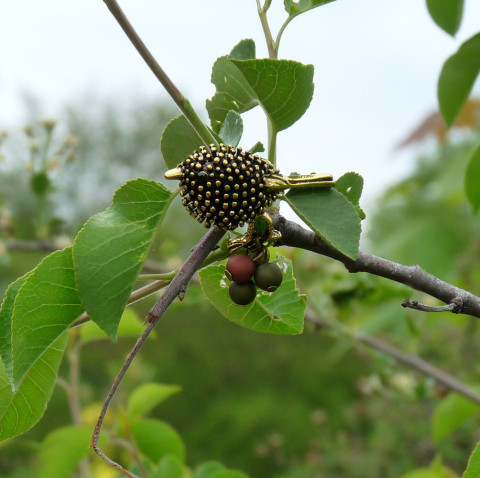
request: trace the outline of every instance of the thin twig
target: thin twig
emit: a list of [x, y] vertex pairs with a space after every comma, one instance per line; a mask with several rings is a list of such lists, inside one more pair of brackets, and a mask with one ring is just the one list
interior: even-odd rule
[[460, 297], [456, 297], [452, 299], [451, 303], [443, 306], [432, 306], [420, 303], [416, 300], [412, 301], [406, 298], [401, 305], [405, 308], [409, 308], [421, 311], [428, 312], [447, 312], [458, 313], [462, 310], [463, 302]]
[[370, 254], [360, 251], [356, 260], [349, 258], [333, 247], [314, 233], [293, 222], [286, 220], [282, 215], [272, 215], [275, 228], [281, 232], [282, 236], [279, 244], [308, 250], [334, 259], [344, 264], [347, 270], [352, 273], [365, 272], [385, 278], [408, 286], [413, 289], [421, 291], [438, 299], [449, 305], [453, 300], [461, 299], [461, 304], [455, 312], [469, 315], [480, 318], [480, 298], [470, 292], [452, 285], [424, 271], [419, 265], [407, 266]]
[[104, 0], [106, 5], [136, 49], [159, 81], [187, 119], [200, 137], [204, 141], [206, 146], [210, 144], [218, 145], [214, 136], [200, 118], [189, 101], [180, 91], [171, 80], [155, 59], [135, 30], [122, 10], [116, 0]]
[[[405, 365], [434, 379], [445, 386], [449, 389], [458, 393], [480, 405], [480, 394], [453, 376], [425, 361], [417, 356], [407, 355], [384, 341], [349, 330], [348, 334], [351, 338], [395, 359], [399, 363]], [[332, 324], [321, 319], [309, 312], [305, 315], [307, 320], [317, 326], [330, 328]]]
[[160, 298], [150, 311], [148, 315], [148, 325], [128, 355], [125, 362], [116, 378], [115, 379], [103, 405], [93, 433], [90, 445], [102, 459], [130, 478], [139, 478], [121, 466], [121, 465], [107, 457], [98, 446], [98, 440], [103, 422], [110, 403], [128, 368], [160, 318], [180, 292], [186, 285], [225, 233], [225, 232], [212, 227], [199, 242]]

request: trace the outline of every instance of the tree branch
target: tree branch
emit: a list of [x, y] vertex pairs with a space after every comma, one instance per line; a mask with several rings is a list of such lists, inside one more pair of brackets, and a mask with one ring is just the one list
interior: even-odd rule
[[350, 273], [365, 272], [385, 278], [408, 286], [416, 290], [421, 291], [450, 305], [454, 301], [461, 305], [457, 307], [456, 312], [480, 318], [480, 297], [460, 288], [454, 286], [426, 272], [419, 265], [407, 266], [370, 254], [360, 251], [357, 259], [353, 260], [337, 250], [314, 233], [293, 222], [289, 221], [280, 215], [272, 215], [275, 228], [281, 232], [282, 237], [278, 245], [283, 245], [305, 249], [334, 259], [342, 263]]
[[99, 456], [105, 461], [117, 469], [126, 476], [133, 478], [138, 478], [135, 474], [131, 473], [116, 462], [107, 457], [98, 446], [98, 441], [103, 421], [111, 401], [115, 393], [130, 365], [158, 321], [181, 291], [183, 291], [191, 278], [226, 232], [212, 227], [204, 236], [196, 246], [186, 261], [166, 289], [162, 296], [152, 308], [148, 315], [148, 325], [133, 347], [119, 373], [115, 379], [103, 405], [93, 433], [90, 445]]
[[[417, 356], [406, 354], [387, 343], [379, 339], [362, 334], [349, 330], [348, 333], [353, 339], [370, 347], [384, 354], [393, 358], [399, 363], [407, 366], [423, 374], [433, 378], [439, 383], [441, 383], [449, 389], [458, 393], [480, 405], [480, 394], [453, 376], [429, 363]], [[310, 322], [317, 326], [331, 328], [329, 323], [316, 316], [311, 312], [307, 312], [305, 318]]]

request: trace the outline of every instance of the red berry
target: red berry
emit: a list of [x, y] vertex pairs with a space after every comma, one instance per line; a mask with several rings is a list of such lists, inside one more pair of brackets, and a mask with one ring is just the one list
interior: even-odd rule
[[230, 257], [227, 263], [225, 273], [228, 279], [238, 283], [245, 283], [249, 281], [252, 277], [254, 273], [255, 269], [255, 264], [251, 258], [245, 254], [239, 254]]

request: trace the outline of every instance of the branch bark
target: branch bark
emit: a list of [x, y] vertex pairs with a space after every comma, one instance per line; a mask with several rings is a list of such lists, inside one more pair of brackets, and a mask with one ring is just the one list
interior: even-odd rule
[[355, 261], [344, 255], [314, 233], [293, 222], [289, 221], [279, 214], [272, 217], [276, 229], [280, 231], [282, 235], [279, 245], [301, 248], [332, 258], [343, 263], [347, 270], [352, 273], [365, 272], [385, 278], [406, 285], [411, 288], [425, 293], [442, 301], [447, 304], [456, 303], [461, 305], [455, 308], [455, 313], [460, 313], [480, 318], [480, 297], [465, 290], [452, 285], [426, 272], [418, 265], [407, 266], [361, 251]]

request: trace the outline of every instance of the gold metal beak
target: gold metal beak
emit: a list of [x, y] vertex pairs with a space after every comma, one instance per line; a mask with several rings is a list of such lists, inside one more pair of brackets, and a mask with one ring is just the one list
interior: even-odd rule
[[336, 184], [331, 174], [323, 174], [311, 173], [313, 174], [293, 177], [288, 177], [281, 175], [275, 174], [265, 179], [265, 185], [268, 191], [281, 191], [293, 188], [297, 189], [304, 188], [325, 188], [332, 187]]
[[175, 168], [167, 171], [166, 170], [165, 177], [167, 180], [178, 180], [182, 179], [183, 174], [181, 169], [179, 168]]

